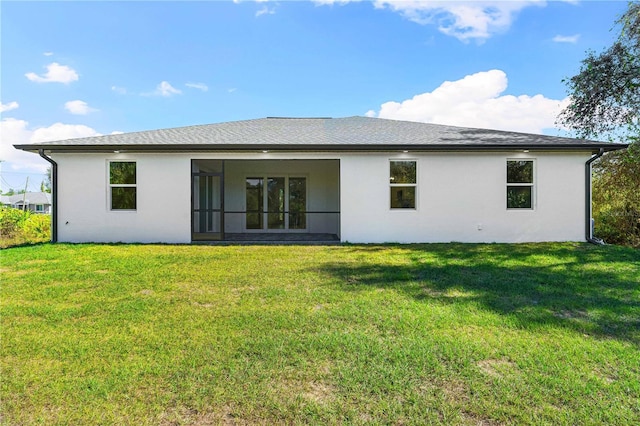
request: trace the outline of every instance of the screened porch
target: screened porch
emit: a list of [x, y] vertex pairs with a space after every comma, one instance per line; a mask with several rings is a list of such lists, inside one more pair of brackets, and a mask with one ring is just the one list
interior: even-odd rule
[[212, 160], [192, 160], [192, 241], [269, 242], [340, 241], [340, 191], [339, 160]]

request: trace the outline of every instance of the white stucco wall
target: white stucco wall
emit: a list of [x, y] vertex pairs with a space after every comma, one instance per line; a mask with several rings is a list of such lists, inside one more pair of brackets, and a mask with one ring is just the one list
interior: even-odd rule
[[[155, 154], [55, 154], [51, 156], [58, 164], [58, 239], [62, 242], [144, 242], [191, 243], [191, 159], [264, 160], [263, 164], [234, 162], [227, 172], [225, 197], [227, 210], [243, 210], [244, 193], [231, 193], [230, 188], [244, 187], [245, 175], [252, 167], [268, 174], [284, 164], [273, 160], [339, 159], [339, 170], [323, 170], [323, 164], [332, 164], [330, 169], [338, 167], [338, 163], [286, 162], [288, 173], [308, 175], [310, 210], [331, 210], [338, 205], [340, 212], [339, 232], [342, 241], [358, 243], [397, 242], [515, 242], [538, 241], [584, 241], [584, 164], [590, 153], [541, 153], [537, 152], [469, 153], [386, 153], [232, 154], [179, 154], [175, 153]], [[506, 210], [506, 160], [519, 158], [535, 159], [535, 196], [533, 210]], [[108, 160], [135, 160], [137, 164], [137, 211], [110, 211], [108, 203]], [[409, 210], [390, 210], [389, 160], [416, 159], [418, 165], [417, 208]], [[236, 231], [238, 224], [228, 223], [226, 232]], [[325, 228], [313, 224], [312, 232], [323, 232]]]
[[[370, 243], [387, 242], [511, 242], [584, 241], [584, 164], [590, 153], [456, 153], [344, 155], [341, 160], [341, 241]], [[534, 159], [535, 181], [534, 208], [530, 210], [506, 210], [506, 159]], [[389, 163], [393, 159], [413, 159], [417, 161], [417, 209], [390, 210]]]
[[[62, 242], [153, 242], [186, 243], [191, 241], [190, 208], [191, 204], [190, 185], [191, 180], [190, 157], [167, 154], [55, 154], [51, 156], [58, 164], [58, 240]], [[116, 161], [135, 160], [137, 164], [137, 211], [111, 211], [109, 207], [108, 172], [108, 160]]]
[[[88, 154], [70, 154], [58, 153], [51, 156], [58, 164], [58, 241], [63, 242], [142, 242], [191, 243], [191, 159], [227, 159], [227, 175], [225, 179], [225, 198], [226, 210], [244, 210], [244, 179], [247, 174], [299, 175], [307, 177], [308, 210], [313, 211], [339, 210], [339, 167], [337, 161], [327, 162], [307, 161], [312, 159], [335, 160], [336, 154], [180, 154], [176, 153], [154, 154], [132, 153]], [[137, 181], [137, 211], [111, 211], [109, 204], [108, 169], [109, 161], [136, 161]], [[326, 232], [339, 233], [339, 215], [309, 217], [309, 232]], [[225, 232], [245, 232], [228, 214]], [[261, 162], [245, 161], [258, 158]], [[238, 219], [243, 219], [243, 215], [235, 215]]]

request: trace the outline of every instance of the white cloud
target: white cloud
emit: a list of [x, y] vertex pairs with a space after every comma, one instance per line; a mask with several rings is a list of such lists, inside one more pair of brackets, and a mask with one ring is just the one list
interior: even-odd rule
[[238, 90], [236, 89], [238, 88], [231, 88], [227, 89], [228, 94], [229, 93], [232, 93]]
[[86, 125], [77, 125], [58, 123], [56, 123], [48, 127], [39, 128], [33, 131], [30, 142], [41, 142], [59, 140], [63, 140], [77, 138], [94, 136], [98, 136], [102, 135]]
[[169, 97], [173, 95], [181, 94], [182, 91], [173, 87], [168, 81], [163, 81], [156, 87], [155, 91], [148, 93], [143, 93], [144, 96], [156, 96]]
[[115, 135], [122, 134], [125, 132], [119, 131], [114, 131], [110, 133], [112, 134], [110, 135]]
[[208, 91], [208, 87], [206, 84], [202, 83], [186, 83], [185, 86], [192, 88], [194, 88], [205, 92]]
[[364, 115], [367, 117], [376, 117], [376, 113], [375, 110], [368, 110]]
[[28, 121], [11, 118], [5, 118], [0, 121], [0, 134], [2, 134], [2, 144], [0, 144], [0, 160], [4, 160], [3, 167], [7, 167], [11, 170], [17, 170], [26, 171], [34, 173], [44, 173], [49, 164], [37, 155], [13, 148], [13, 144], [24, 144], [54, 140], [61, 140], [80, 137], [99, 136], [100, 134], [90, 127], [83, 125], [79, 125], [56, 123], [48, 127], [43, 127], [32, 130], [28, 129]]
[[413, 1], [377, 0], [374, 5], [378, 8], [387, 8], [401, 14], [411, 21], [424, 25], [429, 24], [436, 24], [440, 32], [457, 38], [462, 41], [467, 41], [473, 39], [480, 41], [484, 40], [495, 34], [506, 31], [511, 25], [517, 13], [524, 8], [536, 5], [543, 5], [547, 2], [539, 0], [507, 1], [467, 1], [451, 2], [421, 1], [417, 0]]
[[79, 100], [75, 100], [73, 101], [69, 101], [65, 103], [65, 107], [71, 114], [80, 115], [86, 115], [92, 112], [98, 111], [99, 110], [89, 107], [86, 102]]
[[[542, 133], [544, 129], [554, 128], [557, 114], [568, 104], [568, 99], [556, 100], [547, 98], [540, 94], [532, 96], [526, 95], [515, 96], [511, 95], [500, 95], [506, 90], [508, 82], [506, 74], [500, 70], [491, 70], [470, 75], [456, 81], [447, 81], [431, 92], [419, 94], [410, 99], [399, 102], [390, 101], [382, 104], [376, 116], [383, 118], [422, 122], [467, 127], [496, 129], [532, 133]], [[368, 111], [366, 116], [375, 116], [374, 111]]]
[[19, 106], [18, 102], [14, 101], [11, 102], [7, 104], [4, 104], [0, 103], [0, 112], [6, 112], [15, 109], [17, 109]]
[[264, 6], [256, 12], [255, 15], [257, 17], [264, 15], [272, 15], [276, 13], [274, 9], [267, 6]]
[[577, 34], [569, 36], [557, 35], [552, 39], [554, 42], [561, 43], [573, 43], [573, 44], [577, 43], [580, 37], [580, 34]]
[[74, 81], [78, 81], [79, 77], [75, 70], [65, 65], [61, 65], [55, 62], [46, 66], [47, 72], [41, 76], [31, 72], [24, 75], [31, 81], [40, 83], [57, 82], [67, 84]]
[[[409, 20], [422, 25], [436, 25], [440, 32], [457, 38], [462, 41], [476, 40], [482, 42], [495, 34], [504, 32], [510, 27], [518, 12], [526, 7], [535, 6], [542, 6], [546, 5], [546, 0], [525, 0], [511, 1], [489, 0], [443, 1], [419, 0], [376, 0], [372, 3], [376, 9], [387, 9], [400, 14]], [[322, 5], [345, 4], [351, 2], [350, 0], [316, 0], [315, 4]]]
[[53, 54], [53, 52], [44, 52], [43, 55], [46, 56], [52, 56]]
[[127, 92], [126, 88], [117, 86], [113, 86], [112, 85], [111, 90], [119, 94], [123, 94], [123, 95], [127, 93]]

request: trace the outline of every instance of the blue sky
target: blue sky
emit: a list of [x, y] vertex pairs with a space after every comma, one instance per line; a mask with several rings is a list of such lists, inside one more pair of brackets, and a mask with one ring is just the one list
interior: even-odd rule
[[21, 189], [30, 175], [30, 190], [38, 190], [47, 164], [36, 155], [13, 150], [11, 144], [276, 116], [311, 117], [338, 117], [358, 115], [549, 134], [564, 134], [554, 124], [557, 113], [567, 101], [563, 79], [575, 74], [588, 49], [599, 51], [614, 40], [613, 21], [627, 8], [624, 1], [470, 1], [448, 2], [408, 1], [324, 1], [312, 2], [276, 1], [200, 2], [1, 2], [1, 54], [0, 100], [2, 104], [1, 136], [1, 190]]

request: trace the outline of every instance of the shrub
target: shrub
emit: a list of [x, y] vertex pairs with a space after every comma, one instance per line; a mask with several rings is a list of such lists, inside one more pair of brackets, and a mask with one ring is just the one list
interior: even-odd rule
[[14, 237], [22, 231], [23, 225], [26, 220], [31, 214], [29, 211], [24, 211], [10, 207], [2, 206], [0, 209], [0, 236], [7, 238], [11, 238]]
[[51, 221], [50, 215], [46, 214], [32, 214], [31, 212], [4, 206], [0, 206], [0, 247], [4, 248], [27, 243], [35, 243], [48, 241], [50, 239]]
[[594, 166], [593, 193], [593, 215], [595, 222], [595, 235], [609, 243], [640, 247], [640, 189], [640, 142], [634, 142], [625, 150], [605, 154]]
[[31, 214], [25, 220], [22, 227], [25, 237], [30, 240], [45, 240], [50, 237], [51, 225], [51, 219], [50, 215], [38, 214]]

